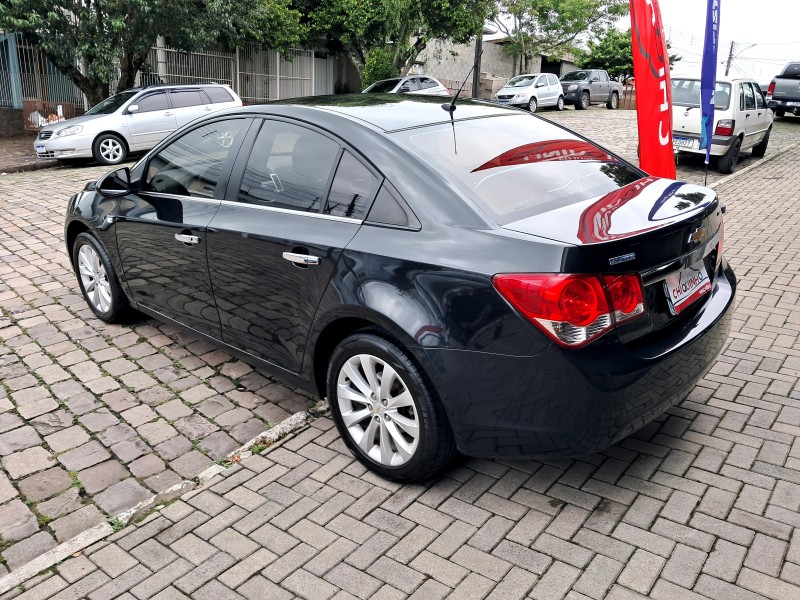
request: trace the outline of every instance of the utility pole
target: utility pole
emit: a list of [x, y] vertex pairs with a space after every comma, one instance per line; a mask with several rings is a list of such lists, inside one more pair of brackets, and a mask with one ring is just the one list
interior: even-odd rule
[[728, 76], [731, 64], [734, 57], [735, 42], [732, 41], [730, 46], [730, 50], [728, 58], [726, 65], [725, 76]]
[[480, 73], [482, 53], [482, 27], [481, 30], [476, 37], [475, 48], [475, 66], [473, 74], [472, 89], [472, 97], [479, 100], [480, 94]]

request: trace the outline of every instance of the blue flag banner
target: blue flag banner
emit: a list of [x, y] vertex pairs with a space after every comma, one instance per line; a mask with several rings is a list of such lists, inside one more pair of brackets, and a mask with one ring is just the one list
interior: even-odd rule
[[720, 13], [720, 0], [707, 0], [708, 2], [701, 75], [701, 106], [702, 120], [700, 149], [706, 149], [706, 156], [705, 163], [709, 164], [714, 122], [715, 109], [714, 94], [716, 83], [716, 76], [718, 52]]

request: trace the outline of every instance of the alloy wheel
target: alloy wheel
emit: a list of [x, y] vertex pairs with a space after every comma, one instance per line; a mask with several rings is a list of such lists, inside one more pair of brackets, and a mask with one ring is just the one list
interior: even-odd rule
[[105, 313], [110, 311], [112, 304], [111, 286], [104, 266], [97, 251], [88, 244], [83, 244], [78, 253], [78, 266], [79, 274], [87, 299], [97, 311]]
[[409, 389], [398, 373], [384, 360], [369, 354], [357, 354], [348, 359], [341, 368], [337, 380], [337, 401], [343, 422], [350, 437], [369, 458], [384, 466], [399, 466], [405, 464], [414, 456], [420, 436], [420, 425], [417, 405]]
[[118, 140], [111, 138], [105, 138], [99, 145], [99, 154], [109, 163], [115, 163], [120, 161], [123, 155], [123, 148]]

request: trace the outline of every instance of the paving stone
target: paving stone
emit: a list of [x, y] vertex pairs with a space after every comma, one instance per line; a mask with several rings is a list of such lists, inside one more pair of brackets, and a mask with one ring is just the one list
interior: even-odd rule
[[97, 411], [85, 414], [79, 417], [79, 421], [91, 432], [100, 432], [120, 422], [111, 412], [104, 408], [97, 410]]
[[214, 460], [218, 460], [226, 457], [235, 450], [240, 447], [240, 444], [225, 433], [220, 430], [209, 435], [201, 440], [199, 447], [202, 451], [206, 453]]
[[77, 487], [70, 487], [69, 489], [44, 502], [40, 502], [37, 506], [37, 511], [42, 515], [51, 519], [55, 519], [70, 513], [80, 508], [82, 504]]
[[187, 478], [192, 478], [196, 476], [201, 472], [213, 464], [211, 460], [196, 450], [193, 450], [172, 461], [170, 465], [180, 476]]
[[111, 447], [111, 451], [121, 460], [126, 463], [128, 463], [145, 454], [151, 452], [151, 448], [139, 438], [136, 438], [119, 442]]
[[172, 460], [189, 452], [192, 448], [191, 442], [186, 438], [180, 435], [178, 435], [155, 446], [155, 450], [166, 460]]
[[166, 470], [151, 476], [144, 480], [145, 484], [156, 493], [160, 493], [180, 484], [184, 481], [178, 474], [170, 470]]
[[126, 468], [117, 461], [113, 460], [109, 460], [78, 472], [78, 479], [86, 492], [93, 495], [122, 480], [130, 476]]
[[229, 434], [241, 444], [243, 444], [251, 440], [264, 433], [268, 428], [265, 423], [258, 419], [254, 418], [230, 428]]
[[41, 531], [19, 541], [2, 552], [5, 563], [11, 570], [17, 569], [57, 545], [51, 534]]
[[137, 428], [138, 433], [150, 444], [155, 446], [178, 435], [178, 431], [164, 420], [160, 419], [155, 421], [143, 424]]
[[157, 407], [157, 412], [168, 421], [174, 421], [188, 416], [193, 413], [192, 409], [187, 406], [178, 399], [174, 399]]
[[175, 428], [189, 439], [194, 440], [203, 438], [217, 430], [218, 427], [200, 415], [193, 415], [179, 420], [174, 423]]
[[125, 551], [115, 544], [109, 544], [91, 555], [90, 560], [105, 572], [112, 578], [118, 577], [133, 567], [137, 564], [137, 560]]
[[23, 539], [37, 532], [38, 528], [35, 515], [19, 499], [14, 499], [9, 502], [0, 506], [0, 537], [5, 541], [15, 541]]
[[2, 462], [3, 466], [6, 470], [12, 479], [18, 479], [27, 475], [49, 468], [54, 465], [54, 460], [52, 456], [48, 451], [41, 447], [34, 447], [3, 457]]
[[89, 441], [89, 435], [79, 426], [75, 425], [61, 430], [46, 436], [45, 441], [53, 452], [59, 453], [79, 446]]
[[128, 466], [134, 477], [142, 479], [151, 476], [164, 470], [165, 469], [165, 465], [164, 461], [154, 454], [147, 454], [131, 462]]
[[56, 519], [49, 524], [59, 542], [63, 542], [88, 529], [104, 521], [105, 517], [102, 514], [94, 505], [88, 505], [74, 512], [62, 517]]
[[74, 471], [78, 471], [92, 466], [110, 458], [110, 454], [101, 444], [96, 441], [91, 441], [78, 447], [63, 453], [58, 456], [58, 460], [62, 463], [67, 470]]
[[122, 481], [115, 483], [94, 497], [95, 503], [104, 511], [108, 514], [114, 516], [133, 507], [137, 504], [151, 497], [153, 495], [143, 487], [133, 478], [127, 478]]
[[17, 496], [18, 492], [8, 479], [4, 474], [0, 473], [0, 503], [6, 502], [8, 500]]
[[19, 451], [35, 446], [39, 446], [43, 441], [33, 427], [28, 425], [0, 434], [0, 456], [6, 456]]

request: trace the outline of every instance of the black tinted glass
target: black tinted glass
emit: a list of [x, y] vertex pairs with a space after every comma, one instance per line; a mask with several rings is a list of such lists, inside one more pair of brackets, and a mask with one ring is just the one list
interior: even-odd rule
[[787, 66], [784, 70], [784, 72], [779, 76], [785, 78], [800, 79], [800, 62], [796, 63], [792, 63]]
[[644, 176], [638, 170], [603, 150], [564, 131], [555, 130], [534, 119], [516, 115], [466, 121], [396, 132], [395, 138], [458, 187], [501, 225], [540, 213], [585, 201], [621, 188]]
[[233, 101], [233, 98], [228, 91], [221, 87], [207, 87], [203, 89], [213, 103], [222, 103], [229, 102]]
[[210, 198], [214, 197], [217, 185], [224, 174], [225, 163], [231, 150], [245, 128], [247, 119], [232, 119], [208, 124], [188, 132], [164, 148], [150, 160], [143, 185], [143, 190], [178, 195]]
[[755, 109], [755, 96], [752, 87], [749, 83], [745, 83], [744, 87], [745, 109], [750, 110]]
[[378, 181], [366, 167], [348, 152], [345, 152], [340, 161], [329, 195], [324, 212], [329, 215], [362, 219], [366, 216], [378, 185]]
[[198, 90], [176, 90], [171, 92], [172, 98], [172, 103], [174, 108], [188, 107], [202, 105], [207, 103], [205, 96]]
[[239, 201], [280, 208], [314, 212], [320, 212], [329, 179], [339, 151], [339, 145], [330, 139], [314, 131], [281, 121], [265, 121], [257, 138], [247, 164], [239, 194]]
[[427, 89], [432, 88], [437, 86], [436, 82], [429, 78], [423, 78], [425, 77], [421, 78], [420, 79], [420, 89]]
[[368, 93], [387, 93], [392, 91], [396, 87], [400, 80], [398, 79], [390, 79], [383, 81], [377, 82], [368, 88]]
[[162, 110], [166, 110], [170, 108], [169, 100], [168, 100], [166, 92], [158, 92], [137, 100], [138, 109], [138, 113]]

